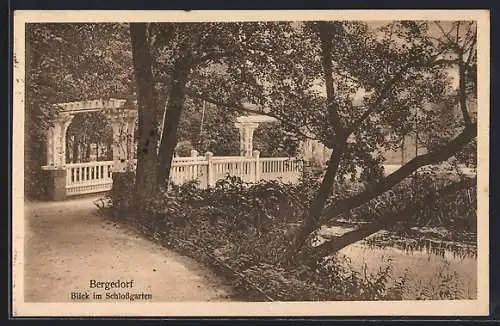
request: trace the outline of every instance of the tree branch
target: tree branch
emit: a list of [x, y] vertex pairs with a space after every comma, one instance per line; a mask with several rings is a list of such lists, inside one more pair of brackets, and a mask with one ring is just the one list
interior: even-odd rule
[[432, 61], [431, 66], [446, 65], [454, 65], [458, 64], [458, 59], [438, 59], [434, 61]]
[[339, 138], [344, 138], [344, 132], [340, 116], [337, 109], [337, 105], [335, 97], [334, 83], [333, 79], [332, 54], [332, 38], [331, 33], [335, 27], [330, 23], [322, 21], [318, 23], [320, 42], [321, 40], [321, 60], [324, 72], [327, 97], [327, 106], [329, 118], [329, 122], [333, 125], [336, 137]]
[[403, 73], [409, 68], [410, 64], [408, 63], [396, 74], [389, 80], [385, 83], [376, 99], [367, 109], [361, 116], [361, 117], [352, 124], [347, 130], [346, 135], [348, 136], [356, 130], [361, 124], [364, 120], [368, 118], [370, 114], [374, 112], [381, 103], [396, 82], [401, 78]]
[[467, 178], [461, 181], [452, 183], [442, 188], [437, 194], [433, 192], [426, 195], [421, 201], [408, 204], [404, 209], [398, 212], [391, 212], [384, 215], [373, 222], [359, 227], [355, 230], [346, 233], [340, 236], [334, 238], [316, 247], [309, 249], [313, 252], [307, 256], [309, 256], [316, 260], [325, 256], [330, 255], [340, 250], [349, 245], [364, 239], [370, 235], [393, 225], [397, 222], [413, 216], [417, 212], [420, 207], [429, 205], [430, 201], [432, 203], [437, 198], [442, 198], [442, 197], [473, 186], [477, 183], [477, 178]]
[[441, 31], [443, 35], [450, 43], [454, 48], [458, 47], [458, 44], [453, 41], [450, 37], [449, 35], [453, 30], [454, 29], [453, 26], [451, 28], [449, 32], [445, 32], [443, 28], [439, 22], [435, 22], [435, 23]]
[[378, 196], [400, 182], [421, 167], [432, 164], [436, 164], [449, 158], [471, 141], [477, 134], [477, 124], [473, 123], [469, 127], [464, 129], [463, 132], [447, 144], [429, 153], [423, 154], [415, 157], [400, 168], [376, 184], [368, 186], [366, 190], [358, 194], [343, 200], [336, 202], [325, 209], [325, 215], [333, 218], [339, 215], [359, 206], [365, 202]]
[[467, 105], [466, 82], [466, 75], [465, 64], [463, 61], [463, 56], [460, 52], [459, 57], [459, 99], [460, 107], [466, 128], [470, 128], [471, 124], [472, 124], [470, 116], [468, 110]]
[[[214, 105], [215, 105], [231, 109], [241, 113], [248, 113], [260, 115], [265, 115], [276, 119], [282, 123], [290, 126], [288, 119], [282, 117], [265, 111], [257, 109], [253, 109], [241, 103], [230, 103], [215, 99], [204, 95], [189, 89], [186, 89], [186, 94], [191, 97], [203, 100]], [[292, 125], [291, 127], [296, 131], [294, 132], [307, 139], [316, 140], [320, 140], [307, 134], [301, 131], [296, 127]]]
[[193, 64], [196, 65], [200, 64], [206, 61], [213, 60], [221, 59], [235, 54], [237, 52], [233, 50], [230, 51], [221, 51], [217, 52], [217, 51], [205, 54], [194, 59], [193, 60]]

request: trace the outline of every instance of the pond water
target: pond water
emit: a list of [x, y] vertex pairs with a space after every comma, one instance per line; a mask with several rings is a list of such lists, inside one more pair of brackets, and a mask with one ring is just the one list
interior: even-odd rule
[[[434, 241], [426, 241], [422, 246], [421, 242], [414, 239], [403, 239], [398, 243], [394, 242], [388, 246], [385, 240], [383, 245], [378, 244], [376, 239], [387, 239], [387, 232], [383, 231], [373, 235], [367, 239], [348, 246], [339, 251], [338, 255], [344, 255], [356, 270], [362, 273], [365, 267], [369, 275], [385, 268], [390, 262], [392, 266], [393, 280], [406, 274], [408, 288], [407, 299], [413, 299], [425, 288], [428, 297], [438, 296], [440, 291], [452, 289], [456, 292], [457, 299], [475, 299], [477, 294], [477, 260], [474, 246], [465, 244]], [[340, 235], [353, 229], [344, 227], [328, 227], [321, 230], [318, 237], [318, 245], [332, 235]], [[415, 242], [421, 245], [410, 245]], [[407, 244], [405, 248], [402, 243]]]

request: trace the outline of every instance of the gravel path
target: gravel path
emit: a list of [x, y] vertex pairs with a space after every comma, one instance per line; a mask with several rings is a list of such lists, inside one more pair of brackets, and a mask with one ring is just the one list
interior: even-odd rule
[[[25, 302], [72, 302], [71, 292], [88, 293], [93, 302], [93, 292], [103, 295], [99, 301], [106, 299], [106, 293], [120, 292], [126, 298], [127, 294], [143, 293], [152, 295], [152, 301], [229, 301], [230, 290], [223, 282], [205, 268], [189, 258], [182, 256], [138, 236], [107, 221], [97, 213], [97, 209], [92, 202], [95, 198], [89, 197], [61, 202], [48, 202], [26, 203], [25, 208], [26, 215], [25, 248]], [[90, 280], [103, 281], [133, 281], [133, 288], [110, 289], [110, 290], [90, 288]]]

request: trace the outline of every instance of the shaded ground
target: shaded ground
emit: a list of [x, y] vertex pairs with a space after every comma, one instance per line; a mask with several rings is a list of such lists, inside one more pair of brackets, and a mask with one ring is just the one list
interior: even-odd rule
[[[118, 226], [113, 225], [98, 214], [97, 209], [92, 202], [95, 198], [89, 197], [61, 202], [34, 202], [25, 204], [25, 302], [71, 302], [71, 292], [88, 292], [92, 298], [92, 292], [101, 293], [104, 299], [106, 292], [135, 293], [152, 293], [152, 301], [229, 301], [230, 289], [219, 279], [204, 267], [189, 258], [182, 256], [138, 236]], [[119, 279], [125, 281], [134, 280], [133, 288], [106, 291], [102, 289], [89, 289], [90, 280], [105, 281], [115, 281]]]

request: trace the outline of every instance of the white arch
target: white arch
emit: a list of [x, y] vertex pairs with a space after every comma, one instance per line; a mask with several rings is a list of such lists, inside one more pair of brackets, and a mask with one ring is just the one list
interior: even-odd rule
[[126, 99], [102, 99], [62, 103], [55, 104], [59, 109], [59, 113], [54, 120], [54, 124], [47, 132], [47, 162], [43, 169], [63, 169], [66, 164], [66, 132], [74, 116], [79, 113], [105, 111], [106, 115], [110, 120], [113, 130], [113, 159], [114, 163], [113, 167], [116, 172], [124, 171], [127, 162], [131, 160], [134, 147], [134, 143], [126, 140], [133, 139], [136, 119], [137, 115], [137, 110], [125, 107]]

